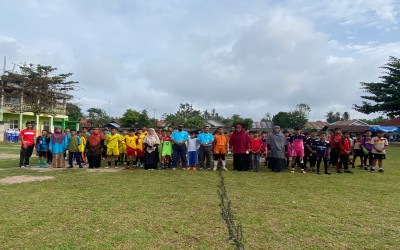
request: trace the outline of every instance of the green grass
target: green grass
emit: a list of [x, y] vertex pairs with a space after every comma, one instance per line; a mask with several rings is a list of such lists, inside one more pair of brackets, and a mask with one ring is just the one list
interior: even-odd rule
[[[82, 248], [189, 249], [225, 249], [234, 247], [227, 241], [228, 233], [220, 214], [219, 201], [217, 194], [218, 176], [216, 172], [170, 171], [149, 171], [89, 172], [77, 169], [40, 172], [16, 168], [18, 160], [0, 161], [0, 178], [19, 175], [38, 176], [55, 176], [53, 180], [16, 184], [0, 184], [0, 245], [1, 249], [14, 248], [27, 248], [31, 249], [56, 248], [63, 249]], [[388, 147], [388, 159], [384, 161], [385, 174], [373, 173], [356, 169], [353, 175], [344, 174], [328, 176], [311, 174], [270, 173], [265, 170], [259, 173], [229, 171], [223, 174], [236, 219], [242, 224], [246, 249], [282, 248], [288, 249], [313, 248], [399, 248], [400, 220], [399, 213], [400, 203], [399, 164], [400, 146]]]

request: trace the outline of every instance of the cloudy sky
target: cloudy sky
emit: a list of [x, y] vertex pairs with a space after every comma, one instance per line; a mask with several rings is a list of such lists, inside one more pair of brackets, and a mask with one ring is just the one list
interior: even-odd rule
[[120, 116], [128, 108], [147, 109], [152, 116], [155, 107], [156, 118], [160, 118], [163, 113], [174, 113], [180, 103], [193, 103], [194, 107], [202, 110], [214, 108], [226, 117], [235, 113], [258, 120], [267, 112], [274, 114], [280, 111], [290, 111], [297, 103], [308, 103], [311, 108], [310, 120], [322, 119], [327, 111], [350, 111], [352, 119], [369, 117], [351, 110], [353, 103], [361, 103], [360, 81], [376, 81], [382, 72], [379, 68], [392, 56], [400, 57], [400, 1], [396, 0], [269, 0], [186, 0], [112, 0], [0, 0], [0, 57], [7, 56], [7, 69], [12, 69], [12, 63], [38, 63], [57, 67], [60, 72], [74, 72], [72, 79], [80, 82], [80, 90], [75, 92], [75, 102], [85, 110], [91, 107], [103, 108], [108, 112], [110, 99], [112, 116]]

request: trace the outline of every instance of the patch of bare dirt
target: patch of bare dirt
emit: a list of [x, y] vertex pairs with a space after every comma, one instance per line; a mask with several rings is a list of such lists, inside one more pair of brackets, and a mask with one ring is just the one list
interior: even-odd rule
[[11, 184], [21, 183], [39, 181], [41, 181], [53, 179], [55, 178], [52, 176], [39, 176], [41, 177], [33, 176], [29, 176], [21, 175], [23, 176], [18, 176], [8, 177], [0, 179], [0, 183]]
[[19, 158], [19, 154], [15, 154], [1, 153], [0, 155], [0, 159], [17, 159]]

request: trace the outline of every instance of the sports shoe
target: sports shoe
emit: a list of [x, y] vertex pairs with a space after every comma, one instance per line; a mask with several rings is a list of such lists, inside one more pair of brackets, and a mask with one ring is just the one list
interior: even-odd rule
[[323, 174], [330, 175], [332, 174], [330, 172], [326, 172]]
[[31, 166], [30, 165], [26, 165], [25, 168], [31, 168]]
[[295, 173], [295, 169], [293, 167], [291, 170], [291, 173]]
[[47, 168], [47, 165], [43, 165], [43, 168]]
[[205, 169], [201, 168], [200, 167], [199, 171], [203, 171]]
[[73, 168], [73, 166], [71, 165], [67, 168]]
[[216, 171], [218, 169], [215, 167], [214, 166], [213, 171]]
[[375, 168], [371, 167], [370, 171], [373, 172], [375, 171]]
[[343, 171], [346, 173], [353, 173], [353, 172], [347, 169], [348, 170]]
[[187, 170], [187, 168], [182, 168], [182, 170]]
[[122, 170], [129, 170], [130, 168], [131, 167], [127, 166]]
[[341, 173], [340, 174], [342, 173], [341, 169], [337, 169], [337, 173]]
[[36, 168], [41, 168], [41, 165], [37, 165], [39, 166], [36, 166]]
[[18, 168], [23, 169], [25, 168], [25, 166], [21, 166]]
[[175, 168], [170, 168], [175, 171], [177, 169]]
[[132, 166], [131, 169], [134, 170], [137, 168], [134, 166]]
[[79, 168], [83, 168], [83, 166], [81, 165], [79, 165]]
[[195, 167], [193, 167], [193, 171], [196, 171], [198, 169]]
[[186, 168], [187, 170], [191, 170], [191, 168], [189, 167]]
[[382, 168], [381, 167], [378, 171], [381, 173], [383, 173], [384, 172]]
[[223, 171], [230, 171], [226, 168], [222, 168]]
[[307, 172], [303, 169], [301, 169], [301, 173], [305, 174]]
[[208, 168], [205, 170], [210, 171], [211, 171], [211, 168]]

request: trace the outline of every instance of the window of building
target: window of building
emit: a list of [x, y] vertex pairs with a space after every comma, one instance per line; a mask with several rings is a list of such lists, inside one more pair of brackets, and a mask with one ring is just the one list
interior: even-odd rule
[[19, 128], [19, 121], [17, 120], [10, 119], [10, 129], [15, 129]]
[[43, 124], [43, 130], [45, 130], [49, 131], [50, 129], [50, 122], [46, 121], [44, 121]]

